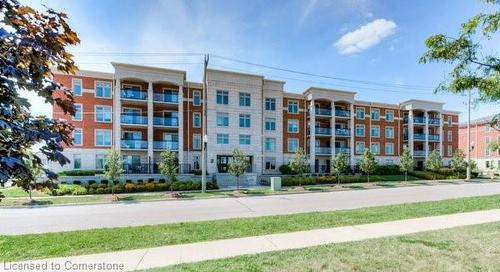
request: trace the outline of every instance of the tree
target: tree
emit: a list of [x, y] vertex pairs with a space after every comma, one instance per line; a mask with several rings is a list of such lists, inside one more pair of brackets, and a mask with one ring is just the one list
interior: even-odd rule
[[377, 164], [377, 163], [373, 154], [369, 149], [365, 149], [364, 153], [361, 159], [359, 164], [360, 166], [360, 170], [366, 174], [367, 174], [368, 178], [368, 182], [370, 182], [370, 174], [371, 174], [376, 170]]
[[230, 174], [236, 177], [236, 181], [237, 191], [239, 191], [239, 177], [243, 175], [248, 167], [249, 166], [249, 162], [247, 158], [244, 154], [243, 152], [238, 149], [234, 149], [232, 153], [232, 159], [229, 164], [228, 170]]
[[406, 147], [403, 151], [402, 155], [400, 157], [400, 162], [399, 167], [400, 165], [400, 170], [404, 172], [405, 174], [405, 181], [407, 181], [408, 172], [413, 170], [414, 165], [414, 161], [412, 156], [411, 155], [411, 151], [407, 148]]
[[[430, 153], [428, 157], [425, 161], [425, 169], [434, 173], [438, 172], [442, 167], [443, 161], [442, 163], [442, 158], [439, 153], [438, 150], [435, 149]], [[435, 179], [435, 174], [434, 177]]]
[[335, 155], [332, 159], [330, 169], [331, 167], [331, 173], [337, 177], [337, 181], [339, 185], [340, 183], [340, 176], [343, 174], [347, 173], [349, 169], [348, 159], [345, 153], [340, 152]]
[[111, 149], [108, 153], [107, 157], [106, 158], [105, 166], [104, 177], [110, 181], [111, 181], [112, 191], [112, 195], [114, 195], [114, 189], [115, 183], [118, 183], [120, 179], [121, 174], [123, 173], [122, 164], [122, 160], [121, 160], [119, 152], [113, 149]]
[[457, 176], [458, 177], [466, 171], [467, 167], [467, 163], [465, 159], [465, 156], [461, 149], [457, 149], [454, 154], [452, 159], [450, 163], [451, 168], [455, 173]]
[[170, 179], [171, 184], [176, 181], [176, 178], [178, 174], [178, 165], [177, 154], [173, 151], [169, 150], [165, 150], [160, 154], [161, 158], [161, 160], [158, 167], [161, 174], [162, 174], [169, 177]]
[[[42, 161], [38, 155], [32, 153], [32, 149], [35, 144], [41, 145], [40, 151], [48, 160], [57, 162], [63, 165], [70, 161], [62, 154], [63, 146], [72, 144], [72, 126], [64, 121], [56, 120], [42, 116], [32, 116], [30, 112], [30, 105], [26, 98], [20, 96], [20, 91], [30, 91], [43, 98], [47, 103], [54, 104], [66, 114], [74, 114], [74, 108], [72, 92], [54, 81], [51, 67], [66, 73], [74, 73], [78, 70], [74, 63], [72, 55], [65, 50], [66, 46], [79, 44], [79, 40], [76, 34], [69, 27], [66, 14], [49, 9], [44, 12], [39, 12], [27, 6], [23, 6], [15, 0], [0, 0], [1, 21], [3, 25], [0, 29], [0, 169], [0, 184], [12, 179], [14, 185], [24, 188], [27, 181], [31, 182], [36, 179], [35, 174], [31, 169], [41, 169], [47, 176], [49, 181], [39, 186], [51, 186], [57, 177], [55, 173], [43, 167]], [[32, 166], [26, 165], [28, 161]]]
[[33, 164], [33, 160], [26, 159], [25, 164], [29, 171], [32, 178], [23, 180], [19, 180], [17, 183], [24, 191], [28, 192], [30, 200], [30, 201], [34, 200], [32, 198], [32, 191], [33, 189], [37, 189], [38, 185], [44, 183], [37, 183], [38, 179], [42, 177], [43, 173], [42, 169], [34, 163]]
[[[293, 155], [289, 162], [289, 167], [290, 165], [291, 170], [301, 177], [309, 170], [309, 163], [307, 157], [303, 148], [298, 148], [296, 152]], [[299, 179], [299, 186], [301, 186], [301, 179]]]

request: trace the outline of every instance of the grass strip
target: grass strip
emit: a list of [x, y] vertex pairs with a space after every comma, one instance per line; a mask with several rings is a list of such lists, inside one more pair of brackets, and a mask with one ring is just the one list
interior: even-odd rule
[[297, 231], [371, 223], [474, 211], [500, 208], [500, 195], [488, 196], [461, 198], [438, 201], [402, 204], [340, 211], [304, 213], [298, 214], [270, 216], [250, 218], [241, 218], [183, 223], [152, 225], [118, 228], [99, 229], [53, 233], [18, 235], [6, 235], [0, 236], [0, 261], [24, 260], [50, 257], [78, 255], [132, 249], [162, 246], [222, 239]]

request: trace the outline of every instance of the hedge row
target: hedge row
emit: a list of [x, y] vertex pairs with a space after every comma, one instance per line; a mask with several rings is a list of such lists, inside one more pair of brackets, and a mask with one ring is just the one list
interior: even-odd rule
[[103, 174], [103, 170], [68, 170], [66, 171], [62, 171], [58, 173], [58, 176], [93, 176]]
[[[111, 194], [113, 189], [115, 193], [149, 192], [166, 191], [190, 191], [201, 190], [201, 183], [188, 181], [189, 182], [159, 183], [150, 182], [137, 184], [132, 183], [118, 184], [114, 185], [114, 188], [110, 185], [105, 184], [101, 184], [79, 185], [75, 184], [71, 185], [67, 184], [61, 184], [52, 189], [47, 189], [46, 192], [54, 196], [69, 195], [105, 194]], [[218, 189], [218, 187], [215, 183], [207, 182], [207, 189], [211, 190]]]
[[[333, 184], [337, 183], [337, 178], [334, 176], [321, 176], [317, 177], [315, 176], [303, 177], [299, 177], [282, 177], [282, 186], [289, 186], [310, 185]], [[362, 183], [368, 181], [366, 175], [361, 176], [359, 175], [347, 175], [340, 177], [340, 183]], [[382, 175], [370, 175], [370, 182], [375, 182], [384, 181], [387, 179]]]

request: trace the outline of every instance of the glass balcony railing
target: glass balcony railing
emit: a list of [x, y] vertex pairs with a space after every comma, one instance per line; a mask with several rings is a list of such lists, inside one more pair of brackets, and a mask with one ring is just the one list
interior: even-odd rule
[[173, 103], [177, 104], [179, 102], [178, 95], [179, 94], [170, 94], [158, 93], [154, 93], [153, 99], [158, 102]]
[[161, 126], [174, 127], [178, 127], [178, 118], [176, 117], [154, 117], [153, 122], [154, 125]]
[[346, 128], [338, 128], [336, 129], [335, 130], [335, 135], [338, 136], [350, 136], [350, 130]]
[[440, 125], [440, 119], [438, 118], [429, 118], [428, 120], [428, 124], [431, 125]]
[[154, 141], [153, 143], [153, 147], [154, 149], [169, 150], [178, 150], [179, 148], [179, 143], [176, 141]]
[[132, 140], [122, 139], [121, 142], [121, 148], [128, 149], [148, 149], [148, 142], [144, 140]]
[[316, 107], [315, 110], [315, 114], [318, 115], [327, 116], [331, 116], [332, 114], [332, 113], [331, 109], [327, 108], [320, 108]]
[[333, 129], [329, 128], [316, 127], [315, 130], [315, 134], [318, 135], [332, 135], [332, 130]]
[[148, 124], [147, 117], [145, 116], [129, 114], [121, 114], [121, 123], [124, 124], [133, 124], [146, 125]]
[[428, 136], [428, 140], [431, 141], [439, 141], [440, 138], [438, 134], [429, 134]]
[[126, 89], [122, 89], [121, 92], [121, 98], [137, 100], [142, 100], [146, 101], [147, 99], [147, 92], [142, 91], [138, 90]]
[[425, 156], [425, 150], [414, 150], [413, 155], [416, 156], [420, 156], [418, 157]]
[[414, 123], [417, 124], [425, 124], [425, 117], [414, 117], [413, 120]]
[[413, 140], [421, 140], [425, 141], [425, 134], [420, 134], [416, 133], [413, 138], [415, 139]]
[[336, 147], [335, 150], [336, 155], [338, 153], [350, 154], [350, 148], [346, 147]]
[[350, 112], [351, 111], [347, 110], [336, 109], [335, 112], [335, 116], [340, 117], [350, 117]]
[[315, 150], [316, 154], [331, 154], [332, 149], [329, 147], [316, 147]]

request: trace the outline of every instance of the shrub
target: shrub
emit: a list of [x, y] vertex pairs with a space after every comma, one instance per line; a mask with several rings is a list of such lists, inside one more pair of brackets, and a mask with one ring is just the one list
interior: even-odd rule
[[166, 180], [162, 178], [160, 180], [159, 178], [159, 183], [166, 183]]
[[169, 188], [167, 184], [165, 183], [158, 183], [154, 184], [154, 190], [157, 191], [167, 191]]
[[127, 179], [125, 183], [133, 183], [132, 180], [128, 179]]
[[124, 190], [124, 191], [130, 193], [130, 192], [134, 192], [135, 189], [135, 185], [132, 183], [127, 183], [126, 185], [125, 183]]
[[103, 174], [103, 170], [69, 170], [65, 171], [62, 171], [57, 174], [60, 176], [94, 176], [99, 174]]
[[101, 182], [99, 183], [107, 185], [108, 184], [108, 180], [101, 180]]
[[391, 164], [389, 165], [377, 165], [377, 166], [373, 174], [374, 175], [397, 175], [402, 174], [399, 165]]
[[94, 180], [89, 180], [88, 183], [89, 185], [94, 184], [97, 182]]
[[154, 178], [150, 178], [149, 177], [148, 182], [153, 183], [155, 182]]
[[427, 171], [415, 171], [410, 174], [418, 178], [430, 180], [441, 179], [446, 179], [446, 176], [442, 175], [438, 173]]
[[200, 170], [191, 170], [191, 174], [197, 175], [201, 175], [202, 173], [202, 171]]
[[87, 190], [88, 194], [96, 194], [96, 189], [92, 188], [90, 188]]
[[55, 186], [52, 190], [46, 190], [45, 192], [54, 196], [72, 195], [76, 195], [87, 194], [87, 190], [84, 186], [80, 185], [59, 184]]
[[77, 185], [81, 185], [81, 181], [77, 180], [76, 180], [72, 182], [74, 183], [72, 184]]
[[143, 182], [142, 178], [141, 180], [140, 178], [138, 181], [137, 179], [137, 184], [142, 184]]
[[145, 191], [150, 192], [156, 191], [155, 190], [155, 183], [153, 182], [149, 182], [145, 184]]
[[296, 173], [292, 170], [288, 164], [284, 164], [279, 167], [279, 169], [280, 173], [284, 175], [291, 175], [298, 174]]
[[72, 190], [71, 194], [74, 195], [84, 195], [88, 194], [88, 192], [86, 188], [82, 186], [76, 186], [72, 188]]
[[105, 190], [101, 187], [100, 187], [96, 189], [96, 194], [104, 194], [105, 192]]

